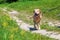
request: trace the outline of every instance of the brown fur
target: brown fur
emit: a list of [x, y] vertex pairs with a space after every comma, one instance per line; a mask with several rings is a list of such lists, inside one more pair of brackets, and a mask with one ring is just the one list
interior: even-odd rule
[[[35, 9], [34, 12], [33, 18], [34, 26], [36, 29], [39, 29], [40, 22], [41, 20], [41, 15], [42, 17], [41, 13], [42, 14], [40, 10], [39, 9]], [[36, 12], [35, 13], [35, 11], [36, 11]]]

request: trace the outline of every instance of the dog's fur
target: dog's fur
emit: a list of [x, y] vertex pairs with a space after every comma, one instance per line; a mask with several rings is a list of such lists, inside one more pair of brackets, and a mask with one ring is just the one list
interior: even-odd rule
[[40, 9], [34, 9], [34, 13], [33, 11], [34, 15], [33, 16], [34, 28], [36, 29], [40, 29], [40, 27], [39, 27], [42, 16], [42, 13]]

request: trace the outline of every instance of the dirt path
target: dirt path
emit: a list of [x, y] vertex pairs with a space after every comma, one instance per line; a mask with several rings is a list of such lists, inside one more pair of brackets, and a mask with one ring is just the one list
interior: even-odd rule
[[18, 20], [20, 19], [13, 15], [18, 14], [18, 12], [16, 11], [11, 11], [13, 12], [8, 11], [9, 14], [11, 18], [13, 18], [14, 21], [15, 19], [20, 28], [24, 30], [29, 31], [31, 30], [31, 33], [37, 33], [38, 35], [38, 33], [42, 35], [48, 36], [48, 37], [60, 40], [60, 34], [59, 34], [56, 32], [44, 30], [34, 30], [33, 25], [28, 25], [30, 24], [25, 23], [21, 20]]

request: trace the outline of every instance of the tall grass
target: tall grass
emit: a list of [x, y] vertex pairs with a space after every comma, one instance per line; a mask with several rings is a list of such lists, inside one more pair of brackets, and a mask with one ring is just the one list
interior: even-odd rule
[[[30, 15], [34, 14], [32, 13], [35, 8], [37, 8], [41, 9], [44, 16], [48, 18], [59, 20], [60, 20], [60, 13], [59, 15], [60, 9], [59, 11], [60, 7], [60, 1], [58, 0], [41, 0], [37, 1], [32, 1], [20, 2], [15, 2], [7, 5], [7, 7], [17, 10], [21, 12], [21, 11], [24, 12], [24, 14]], [[25, 12], [26, 12], [27, 13], [25, 13]]]
[[[6, 5], [3, 4], [2, 6], [8, 6], [6, 7], [11, 8], [17, 10], [21, 12], [21, 11], [24, 12], [24, 14], [32, 15], [33, 10], [36, 8], [38, 8], [42, 10], [44, 16], [48, 18], [59, 20], [60, 20], [60, 13], [59, 15], [60, 9], [59, 11], [60, 7], [60, 0], [41, 0], [37, 1], [32, 1], [20, 2], [21, 1], [17, 2], [14, 2], [10, 4], [4, 4]], [[1, 5], [1, 4], [0, 3], [0, 5]], [[25, 13], [25, 12], [26, 12], [27, 13]]]

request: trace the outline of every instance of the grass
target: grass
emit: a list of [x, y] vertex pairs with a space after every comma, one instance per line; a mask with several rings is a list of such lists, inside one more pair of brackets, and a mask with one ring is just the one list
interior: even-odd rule
[[[2, 4], [4, 5], [0, 4], [3, 5], [0, 7], [5, 6], [8, 8], [16, 10], [20, 12], [21, 14], [20, 13], [18, 17], [24, 21], [25, 21], [31, 22], [30, 24], [32, 24], [32, 22], [30, 21], [28, 20], [27, 19], [26, 15], [29, 16], [33, 15], [33, 10], [36, 8], [38, 8], [42, 10], [43, 16], [43, 17], [47, 17], [50, 21], [50, 19], [60, 20], [60, 9], [59, 11], [60, 7], [60, 4], [59, 6], [60, 2], [59, 0], [48, 0], [50, 1], [46, 0], [42, 0], [38, 1], [32, 1], [20, 2], [16, 2], [9, 4], [4, 4], [6, 5]], [[26, 19], [27, 20], [25, 20], [25, 19]]]
[[[27, 23], [32, 24], [33, 24], [33, 20], [28, 17], [33, 15], [33, 10], [36, 8], [38, 8], [42, 10], [43, 16], [44, 17], [45, 17], [50, 20], [52, 19], [53, 20], [60, 20], [60, 9], [59, 11], [60, 7], [60, 0], [41, 0], [39, 1], [32, 1], [20, 2], [16, 2], [9, 4], [0, 4], [0, 7], [6, 7], [10, 9], [8, 10], [12, 9], [16, 10], [20, 12], [18, 16], [20, 19]], [[47, 26], [49, 25], [41, 25], [42, 27], [40, 28], [49, 30], [54, 31], [59, 31], [60, 29], [60, 28], [52, 27]], [[46, 26], [46, 27], [45, 28], [45, 26]]]
[[[32, 13], [35, 8], [38, 8], [42, 10], [44, 16], [50, 18], [58, 20], [60, 20], [60, 13], [59, 15], [60, 11], [59, 8], [60, 10], [60, 4], [59, 6], [60, 2], [59, 0], [49, 0], [51, 1], [45, 0], [41, 0], [39, 1], [32, 1], [20, 2], [10, 3], [12, 4], [7, 5], [7, 7], [12, 8], [19, 11], [20, 13], [21, 11], [24, 12], [24, 14], [30, 15], [34, 14]], [[25, 13], [25, 12], [26, 12], [27, 13]]]
[[42, 24], [41, 27], [41, 29], [44, 29], [50, 31], [59, 32], [60, 34], [60, 28], [56, 27], [50, 26], [46, 23], [47, 24]]
[[20, 29], [15, 20], [12, 20], [12, 18], [10, 18], [8, 13], [4, 12], [1, 10], [0, 11], [0, 40], [56, 40], [51, 38], [38, 34], [33, 33], [35, 34], [33, 34], [29, 32], [23, 31], [25, 30]]
[[[29, 17], [29, 16], [33, 15], [33, 11], [36, 7], [37, 8], [41, 9], [43, 13], [43, 17], [47, 17], [50, 21], [50, 19], [60, 20], [60, 9], [59, 11], [60, 7], [60, 0], [42, 0], [38, 1], [32, 1], [20, 2], [16, 2], [9, 4], [0, 4], [0, 7], [3, 7], [1, 8], [6, 7], [9, 9], [7, 10], [13, 9], [18, 11], [19, 12], [20, 12], [18, 16], [20, 19], [27, 23], [32, 24], [33, 24], [32, 18], [31, 20]], [[3, 15], [1, 11], [0, 12], [1, 16], [0, 17], [1, 21], [0, 19], [0, 39], [3, 40], [14, 40], [12, 39], [17, 40], [55, 40], [50, 38], [37, 34], [39, 35], [35, 34], [31, 34], [30, 32], [27, 32], [18, 28], [18, 26], [15, 21], [14, 21], [8, 17], [6, 15], [2, 16]], [[40, 28], [52, 31], [56, 31], [60, 32], [60, 28], [52, 27], [51, 27], [46, 24], [45, 26], [44, 24], [40, 26], [42, 27]], [[15, 30], [17, 27], [17, 31]], [[7, 15], [8, 15], [8, 14], [7, 13]], [[3, 18], [2, 19], [2, 17], [3, 17]], [[12, 23], [13, 23], [13, 24], [12, 25]], [[29, 34], [30, 34], [30, 35], [29, 36]]]

